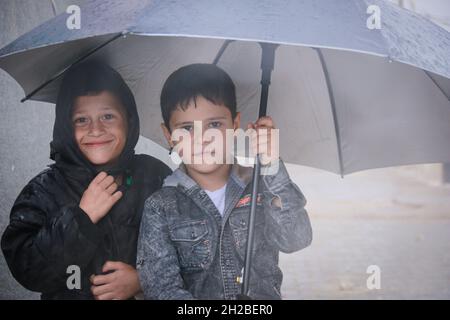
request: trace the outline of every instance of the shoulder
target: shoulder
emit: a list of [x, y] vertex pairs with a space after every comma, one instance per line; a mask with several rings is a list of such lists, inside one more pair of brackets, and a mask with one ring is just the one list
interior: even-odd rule
[[53, 191], [51, 190], [59, 187], [62, 181], [62, 176], [58, 169], [50, 167], [43, 170], [30, 180], [24, 188], [25, 189], [35, 189], [41, 191], [41, 192], [46, 191], [50, 193]]
[[164, 178], [168, 175], [172, 173], [172, 171], [165, 163], [158, 159], [149, 155], [143, 154], [137, 154], [134, 158], [134, 167], [137, 172], [141, 171], [150, 172], [158, 175]]
[[177, 191], [175, 187], [162, 187], [149, 196], [146, 200], [146, 204], [151, 204], [154, 208], [154, 206], [158, 206], [164, 207], [165, 203], [169, 201], [171, 201], [171, 199], [176, 199], [178, 191]]
[[64, 179], [58, 169], [53, 167], [49, 167], [38, 174], [34, 177], [23, 187], [14, 204], [15, 207], [24, 205], [36, 207], [47, 207], [56, 201], [56, 197], [61, 191], [65, 189], [64, 183]]
[[159, 189], [153, 193], [146, 199], [145, 204], [145, 210], [160, 213], [160, 214], [167, 211], [177, 211], [178, 204], [181, 194], [176, 187], [168, 187], [166, 186]]
[[161, 188], [162, 185], [165, 178], [173, 172], [166, 164], [159, 160], [149, 155], [139, 154], [140, 155], [135, 155], [132, 168], [135, 185], [140, 187], [144, 198], [148, 197], [152, 193]]

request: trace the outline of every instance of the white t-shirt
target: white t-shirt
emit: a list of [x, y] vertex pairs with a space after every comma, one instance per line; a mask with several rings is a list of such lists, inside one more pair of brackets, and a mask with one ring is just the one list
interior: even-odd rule
[[227, 184], [224, 185], [224, 186], [219, 189], [212, 191], [205, 190], [205, 191], [215, 205], [221, 215], [223, 216], [224, 211], [225, 207], [225, 193]]

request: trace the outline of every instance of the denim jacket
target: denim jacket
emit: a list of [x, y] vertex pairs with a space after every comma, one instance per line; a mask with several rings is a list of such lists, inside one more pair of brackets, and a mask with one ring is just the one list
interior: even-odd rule
[[[137, 268], [145, 299], [234, 299], [241, 291], [241, 284], [239, 280], [242, 275], [247, 237], [250, 204], [252, 168], [244, 167], [234, 164], [226, 186], [225, 207], [222, 217], [214, 204], [203, 189], [187, 175], [183, 165], [166, 178], [162, 188], [150, 196], [145, 203], [138, 243]], [[306, 200], [301, 191], [291, 180], [281, 159], [278, 172], [272, 175], [261, 175], [255, 221], [255, 233], [249, 290], [250, 297], [254, 299], [281, 299], [280, 289], [282, 280], [282, 272], [278, 266], [279, 252], [289, 253], [297, 251], [308, 246], [312, 240], [312, 231], [308, 215], [305, 209]]]

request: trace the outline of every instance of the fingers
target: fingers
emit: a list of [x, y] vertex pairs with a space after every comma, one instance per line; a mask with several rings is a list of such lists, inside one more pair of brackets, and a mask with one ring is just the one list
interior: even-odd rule
[[273, 120], [270, 116], [264, 116], [260, 118], [254, 123], [251, 122], [247, 124], [247, 129], [253, 128], [251, 129], [266, 128], [275, 128]]
[[119, 261], [107, 261], [102, 268], [102, 272], [115, 271], [106, 275], [92, 276], [90, 279], [92, 283], [91, 290], [96, 300], [125, 299], [131, 297], [140, 291], [140, 287], [139, 280], [136, 269], [130, 265]]
[[91, 183], [93, 183], [97, 184], [104, 180], [108, 175], [106, 172], [103, 171], [101, 172], [93, 179]]
[[269, 130], [262, 130], [258, 132], [258, 134], [255, 133], [251, 135], [251, 145], [254, 147], [263, 148], [265, 145], [268, 149], [271, 141], [271, 137], [269, 132], [267, 131]]
[[274, 128], [274, 124], [272, 118], [269, 116], [264, 116], [260, 118], [255, 123], [257, 127], [263, 127]]
[[123, 269], [125, 265], [124, 263], [117, 261], [108, 261], [103, 265], [102, 272], [115, 271], [113, 270]]
[[97, 286], [104, 285], [110, 283], [114, 280], [114, 275], [112, 274], [108, 274], [106, 275], [101, 275], [91, 276], [90, 280], [93, 285]]
[[260, 118], [254, 123], [250, 123], [247, 125], [247, 129], [255, 129], [250, 134], [250, 141], [251, 151], [253, 155], [257, 154], [261, 155], [261, 162], [263, 165], [272, 161], [272, 145], [275, 141], [272, 141], [272, 129], [275, 129], [273, 121], [270, 116]]
[[106, 189], [112, 184], [114, 183], [114, 177], [112, 176], [108, 176], [106, 177], [99, 183], [98, 184], [101, 188]]
[[113, 182], [115, 183], [113, 183], [108, 187], [106, 188], [106, 192], [107, 192], [112, 195], [117, 189], [118, 187], [117, 183]]
[[109, 199], [111, 206], [115, 204], [116, 202], [120, 200], [123, 195], [122, 191], [118, 191], [111, 195], [111, 197]]
[[112, 285], [108, 284], [104, 284], [106, 285], [95, 286], [91, 286], [91, 291], [94, 296], [98, 296], [103, 295], [109, 292], [112, 292], [113, 290]]
[[[116, 187], [115, 187], [117, 190], [117, 185], [115, 182], [115, 180], [113, 176], [107, 174], [106, 172], [102, 171], [92, 180], [91, 184], [93, 185], [97, 185], [103, 189], [107, 190], [114, 184], [116, 184]], [[109, 190], [110, 193], [112, 193], [116, 190]]]
[[94, 297], [98, 300], [119, 300], [118, 296], [117, 298], [114, 292], [109, 292], [104, 294], [97, 296]]
[[256, 143], [257, 142], [258, 144], [267, 143], [270, 139], [270, 133], [267, 132], [267, 129], [266, 131], [262, 131], [257, 134], [253, 134], [251, 137], [252, 143]]

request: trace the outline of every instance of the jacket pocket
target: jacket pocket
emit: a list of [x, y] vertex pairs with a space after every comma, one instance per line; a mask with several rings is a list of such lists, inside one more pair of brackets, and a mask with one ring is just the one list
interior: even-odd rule
[[179, 260], [180, 266], [182, 272], [192, 272], [204, 270], [210, 262], [211, 256], [211, 244], [208, 238], [209, 231], [206, 220], [198, 220], [194, 221], [186, 221], [174, 224], [170, 229], [171, 240], [173, 241], [176, 248]]

